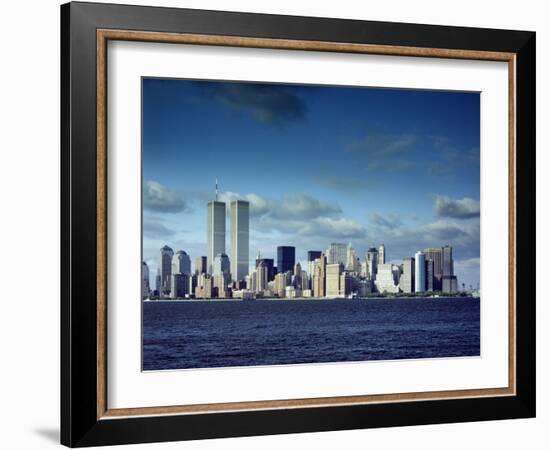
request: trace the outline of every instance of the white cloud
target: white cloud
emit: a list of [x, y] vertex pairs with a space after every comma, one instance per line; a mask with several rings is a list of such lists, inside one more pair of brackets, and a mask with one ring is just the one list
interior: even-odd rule
[[143, 204], [145, 209], [158, 212], [171, 213], [177, 213], [189, 209], [187, 204], [179, 193], [172, 191], [157, 181], [148, 181], [144, 184], [143, 195]]

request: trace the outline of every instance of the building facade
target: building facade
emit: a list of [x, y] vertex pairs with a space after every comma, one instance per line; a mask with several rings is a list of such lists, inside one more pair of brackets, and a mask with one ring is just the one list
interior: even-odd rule
[[426, 292], [426, 263], [425, 254], [421, 252], [416, 252], [415, 257], [415, 292]]
[[333, 264], [327, 264], [326, 267], [326, 297], [336, 297], [340, 296], [340, 276], [343, 271], [343, 263], [335, 263]]
[[174, 254], [173, 250], [169, 246], [165, 245], [160, 250], [160, 262], [159, 266], [160, 272], [160, 284], [159, 295], [169, 295], [171, 286], [172, 262]]
[[207, 272], [212, 275], [213, 271], [213, 265], [215, 256], [225, 252], [226, 215], [226, 205], [224, 202], [214, 201], [209, 201], [207, 207]]
[[208, 272], [207, 267], [207, 257], [205, 256], [200, 256], [196, 258], [195, 259], [195, 275], [199, 275]]
[[277, 272], [282, 272], [291, 271], [292, 273], [295, 263], [295, 247], [291, 246], [278, 246], [277, 249]]
[[177, 273], [189, 275], [191, 272], [191, 263], [189, 255], [183, 250], [178, 250], [175, 254], [172, 259], [172, 274]]
[[402, 273], [400, 279], [400, 289], [405, 293], [410, 293], [414, 292], [415, 288], [414, 284], [415, 266], [415, 262], [414, 258], [410, 257], [403, 258], [403, 268]]
[[346, 244], [342, 243], [331, 243], [327, 249], [325, 253], [327, 257], [327, 264], [334, 264], [339, 263], [345, 266], [347, 261], [347, 256], [348, 248]]
[[142, 299], [148, 298], [150, 294], [149, 270], [148, 266], [144, 260], [142, 263]]
[[248, 273], [249, 267], [249, 201], [237, 200], [230, 203], [231, 230], [231, 274], [235, 280], [243, 280]]

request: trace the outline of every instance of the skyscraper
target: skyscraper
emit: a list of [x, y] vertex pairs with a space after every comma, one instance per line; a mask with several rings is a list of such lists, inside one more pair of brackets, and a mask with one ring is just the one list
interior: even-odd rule
[[422, 250], [427, 259], [431, 259], [433, 262], [433, 290], [438, 291], [442, 290], [443, 264], [443, 249], [440, 247], [433, 248], [429, 248]]
[[378, 263], [378, 252], [376, 248], [372, 247], [367, 251], [367, 261], [368, 275], [367, 275], [371, 280], [375, 280], [376, 278]]
[[405, 293], [411, 293], [415, 291], [414, 281], [415, 271], [415, 259], [411, 257], [407, 257], [403, 259], [403, 271], [400, 278], [400, 286], [401, 290]]
[[358, 273], [360, 269], [360, 265], [353, 247], [352, 246], [351, 242], [350, 242], [347, 247], [346, 254], [345, 269], [348, 271]]
[[160, 249], [160, 262], [159, 266], [161, 279], [160, 280], [160, 290], [159, 295], [166, 295], [170, 293], [171, 285], [172, 264], [172, 260], [174, 253], [172, 249], [166, 245]]
[[191, 272], [191, 263], [189, 255], [183, 250], [178, 250], [172, 259], [172, 274], [176, 273], [189, 275]]
[[318, 262], [322, 252], [320, 251], [308, 251], [307, 254], [307, 266], [308, 280], [311, 286], [312, 291], [314, 288], [313, 284], [313, 280], [315, 273], [315, 267]]
[[343, 243], [331, 243], [327, 249], [325, 253], [327, 257], [327, 264], [331, 264], [340, 263], [345, 266], [347, 261], [348, 246]]
[[224, 297], [228, 285], [231, 281], [230, 266], [230, 261], [228, 256], [224, 252], [216, 255], [214, 259], [213, 270], [213, 274], [212, 276], [214, 285], [218, 290], [218, 294], [220, 297]]
[[208, 273], [212, 274], [214, 259], [217, 254], [225, 253], [226, 211], [226, 206], [224, 202], [214, 201], [209, 201], [207, 208], [207, 263]]
[[207, 257], [205, 256], [200, 256], [195, 259], [195, 275], [199, 275], [205, 273], [207, 273]]
[[379, 246], [378, 255], [378, 264], [385, 264], [386, 262], [386, 257], [385, 246], [386, 245], [382, 244]]
[[318, 263], [315, 267], [315, 271], [313, 279], [313, 289], [315, 297], [324, 297], [326, 294], [326, 270], [327, 260], [326, 255], [322, 254], [319, 259]]
[[148, 266], [144, 260], [142, 263], [142, 299], [149, 297], [150, 286], [149, 277], [149, 270]]
[[258, 257], [255, 262], [255, 267], [257, 268], [258, 267], [260, 263], [262, 263], [266, 266], [267, 270], [268, 281], [273, 281], [275, 276], [274, 260], [271, 258], [261, 258], [259, 254]]
[[326, 296], [331, 297], [336, 297], [340, 296], [340, 276], [343, 271], [343, 264], [339, 263], [333, 264], [326, 264]]
[[457, 292], [458, 285], [456, 276], [454, 274], [454, 264], [452, 251], [452, 247], [447, 245], [442, 248], [443, 273], [442, 282], [442, 292], [453, 293]]
[[434, 264], [433, 260], [429, 259], [426, 259], [426, 290], [431, 293], [434, 289], [434, 278], [433, 274], [434, 268]]
[[443, 272], [443, 276], [452, 276], [454, 275], [453, 270], [453, 262], [452, 247], [451, 247], [447, 245], [442, 248], [442, 258]]
[[426, 292], [426, 263], [425, 254], [419, 251], [415, 255], [415, 292]]
[[249, 201], [236, 200], [230, 203], [231, 231], [231, 271], [232, 275], [235, 280], [243, 280], [248, 273], [249, 267]]
[[277, 271], [280, 272], [293, 271], [294, 266], [295, 262], [295, 247], [289, 246], [278, 246], [277, 249]]

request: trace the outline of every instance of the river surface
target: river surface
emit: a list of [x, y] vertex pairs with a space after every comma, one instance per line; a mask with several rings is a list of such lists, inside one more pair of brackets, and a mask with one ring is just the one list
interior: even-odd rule
[[218, 301], [151, 301], [143, 303], [143, 370], [152, 370], [332, 362], [424, 358], [480, 356], [480, 300], [471, 298], [429, 299], [415, 298], [409, 299], [296, 300]]

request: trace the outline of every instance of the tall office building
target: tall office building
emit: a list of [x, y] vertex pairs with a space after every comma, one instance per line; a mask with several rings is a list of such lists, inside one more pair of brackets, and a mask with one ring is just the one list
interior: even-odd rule
[[184, 273], [173, 273], [171, 277], [171, 283], [170, 296], [175, 299], [178, 298], [184, 298], [189, 292], [189, 275]]
[[257, 268], [258, 267], [260, 263], [262, 263], [266, 266], [267, 270], [268, 282], [274, 280], [275, 275], [274, 260], [270, 258], [261, 258], [259, 254], [255, 262], [255, 267]]
[[200, 257], [195, 258], [195, 275], [199, 276], [198, 275], [207, 273], [207, 257], [205, 256], [198, 256]]
[[375, 285], [379, 293], [385, 293], [383, 292], [391, 293], [395, 293], [399, 292], [399, 287], [396, 281], [392, 263], [385, 264], [378, 264], [376, 280], [375, 281]]
[[170, 293], [171, 285], [172, 264], [172, 260], [174, 253], [172, 249], [166, 245], [160, 249], [160, 262], [159, 266], [161, 279], [160, 280], [160, 288], [159, 295], [166, 295]]
[[357, 257], [354, 249], [351, 244], [350, 242], [347, 247], [346, 256], [345, 269], [348, 271], [355, 273], [359, 273], [360, 269], [360, 264]]
[[148, 298], [150, 294], [149, 270], [148, 266], [144, 260], [142, 263], [142, 299]]
[[343, 271], [343, 264], [339, 263], [332, 264], [326, 264], [326, 296], [331, 297], [336, 297], [340, 296], [340, 277]]
[[268, 268], [264, 261], [260, 261], [260, 262], [256, 268], [256, 293], [262, 293], [268, 289]]
[[207, 207], [207, 270], [210, 275], [213, 271], [213, 265], [215, 256], [222, 253], [225, 253], [226, 211], [226, 206], [224, 202], [214, 201], [209, 201]]
[[307, 254], [307, 269], [309, 280], [313, 290], [313, 279], [315, 272], [315, 268], [316, 262], [320, 257], [322, 252], [320, 251], [308, 251]]
[[319, 258], [319, 263], [315, 266], [315, 270], [313, 280], [313, 291], [315, 297], [324, 297], [326, 294], [326, 274], [327, 258], [323, 253]]
[[367, 251], [367, 270], [368, 272], [367, 277], [371, 279], [371, 280], [375, 280], [376, 278], [378, 263], [378, 251], [376, 248], [372, 247]]
[[178, 250], [175, 254], [172, 259], [172, 274], [177, 273], [189, 275], [191, 272], [191, 263], [189, 255], [183, 250]]
[[433, 291], [442, 291], [443, 263], [443, 249], [440, 247], [436, 247], [434, 248], [427, 248], [423, 250], [424, 255], [425, 253], [426, 259], [433, 260]]
[[433, 260], [429, 259], [426, 259], [426, 289], [429, 293], [430, 292], [434, 291], [434, 264]]
[[442, 282], [442, 291], [449, 293], [455, 293], [458, 289], [458, 285], [457, 278], [454, 274], [454, 263], [452, 251], [452, 247], [447, 245], [442, 248], [443, 273]]
[[386, 257], [385, 246], [386, 245], [382, 244], [379, 246], [378, 255], [378, 264], [385, 264], [386, 262]]
[[230, 203], [231, 237], [231, 271], [232, 275], [235, 280], [243, 280], [248, 273], [249, 267], [249, 201], [236, 200]]
[[215, 256], [214, 260], [212, 277], [213, 279], [213, 284], [218, 290], [218, 295], [221, 297], [225, 297], [225, 292], [227, 289], [227, 287], [231, 281], [230, 266], [230, 260], [228, 256], [224, 253], [220, 253]]
[[161, 289], [161, 278], [160, 267], [157, 268], [157, 273], [155, 277], [155, 290], [157, 291], [157, 295], [160, 295]]
[[452, 247], [448, 246], [444, 246], [442, 249], [442, 258], [443, 272], [443, 276], [452, 276], [454, 275], [453, 268], [453, 262]]
[[279, 273], [283, 273], [287, 271], [293, 271], [294, 266], [295, 262], [295, 247], [289, 246], [278, 246], [277, 249], [277, 270]]
[[410, 257], [403, 258], [403, 270], [400, 279], [400, 286], [401, 290], [405, 293], [410, 293], [414, 292], [415, 288], [414, 284], [415, 266], [415, 262], [414, 258]]
[[426, 292], [426, 263], [425, 254], [421, 252], [416, 252], [415, 257], [415, 292]]
[[348, 245], [341, 243], [331, 243], [327, 249], [325, 253], [327, 257], [327, 264], [332, 264], [339, 263], [345, 266], [347, 261]]

